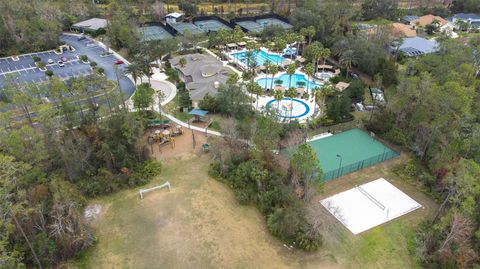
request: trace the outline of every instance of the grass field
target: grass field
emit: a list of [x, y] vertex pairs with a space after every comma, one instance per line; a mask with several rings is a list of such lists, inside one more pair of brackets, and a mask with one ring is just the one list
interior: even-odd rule
[[349, 188], [355, 184], [383, 176], [426, 207], [422, 210], [418, 210], [397, 220], [356, 236], [348, 232], [341, 224], [336, 225], [338, 231], [325, 239], [325, 247], [320, 251], [313, 253], [287, 250], [281, 243], [267, 233], [264, 219], [254, 207], [238, 205], [231, 191], [224, 185], [212, 179], [207, 175], [208, 165], [210, 161], [208, 156], [187, 155], [166, 161], [162, 174], [148, 185], [153, 186], [169, 180], [172, 184], [172, 191], [162, 190], [147, 194], [144, 200], [139, 200], [137, 190], [128, 190], [91, 202], [101, 204], [103, 208], [102, 213], [93, 224], [99, 243], [72, 264], [78, 268], [333, 268], [416, 268], [415, 263], [409, 255], [407, 249], [407, 242], [414, 226], [435, 208], [434, 204], [420, 192], [398, 180], [390, 171], [395, 162], [400, 162], [401, 158], [365, 170], [368, 174], [354, 173], [327, 183], [324, 195], [318, 199]]

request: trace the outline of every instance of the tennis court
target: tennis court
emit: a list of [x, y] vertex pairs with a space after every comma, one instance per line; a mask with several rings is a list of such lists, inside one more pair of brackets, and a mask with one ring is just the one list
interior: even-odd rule
[[260, 33], [264, 28], [262, 25], [254, 21], [239, 21], [235, 23], [241, 26], [247, 30], [247, 31], [256, 33]]
[[210, 20], [206, 20], [196, 21], [194, 23], [197, 27], [201, 29], [205, 32], [207, 33], [209, 32], [213, 32], [218, 31], [222, 29], [227, 30], [231, 30], [231, 28], [217, 20], [212, 20], [214, 19]]
[[269, 26], [274, 26], [272, 25], [279, 26], [285, 29], [290, 29], [294, 27], [290, 24], [280, 20], [276, 18], [266, 18], [264, 19], [260, 19], [256, 20], [256, 22], [264, 27]]
[[307, 142], [315, 151], [323, 172], [323, 180], [327, 181], [352, 172], [365, 168], [398, 156], [396, 152], [387, 147], [360, 129], [353, 129], [337, 134], [321, 138]]
[[183, 35], [186, 31], [189, 31], [190, 33], [195, 35], [204, 33], [205, 32], [194, 24], [192, 23], [176, 22], [178, 23], [169, 23], [169, 25], [173, 28], [179, 33]]
[[422, 207], [419, 203], [400, 190], [383, 178], [378, 179], [337, 194], [320, 201], [321, 204], [338, 220], [355, 235], [411, 212]]
[[173, 37], [169, 32], [162, 27], [160, 26], [152, 25], [154, 26], [145, 26], [140, 28], [139, 30], [142, 37], [142, 41], [152, 41], [168, 39]]

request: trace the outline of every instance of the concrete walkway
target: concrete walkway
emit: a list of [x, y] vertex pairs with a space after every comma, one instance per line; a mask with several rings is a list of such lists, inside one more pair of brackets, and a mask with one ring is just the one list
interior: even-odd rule
[[[167, 76], [156, 67], [153, 71], [153, 75], [150, 80], [151, 87], [155, 90], [156, 96], [153, 101], [153, 109], [169, 119], [176, 124], [189, 129], [205, 133], [208, 135], [222, 136], [221, 132], [214, 131], [199, 127], [190, 125], [190, 127], [188, 123], [184, 122], [169, 114], [164, 111], [159, 111], [158, 100], [158, 92], [162, 92], [165, 97], [161, 102], [161, 106], [165, 105], [172, 101], [177, 95], [177, 89], [174, 84], [167, 80]], [[132, 96], [126, 103], [130, 111], [137, 111], [133, 106]], [[144, 81], [148, 81], [148, 78], [144, 77], [140, 80]]]

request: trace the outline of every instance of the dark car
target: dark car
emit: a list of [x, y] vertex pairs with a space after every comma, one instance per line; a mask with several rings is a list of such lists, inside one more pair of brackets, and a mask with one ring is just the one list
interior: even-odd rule
[[84, 40], [87, 38], [83, 35], [82, 35], [78, 37], [78, 41]]
[[120, 65], [124, 63], [122, 60], [117, 60], [113, 63], [116, 65]]

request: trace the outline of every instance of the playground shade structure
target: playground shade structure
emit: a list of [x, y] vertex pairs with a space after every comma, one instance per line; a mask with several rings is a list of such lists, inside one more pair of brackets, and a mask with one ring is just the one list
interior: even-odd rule
[[319, 202], [338, 220], [349, 230], [355, 235], [411, 212], [422, 207], [421, 205], [383, 178], [378, 179], [332, 196]]
[[337, 134], [308, 142], [307, 143], [314, 149], [321, 168], [323, 172], [322, 180], [327, 181], [352, 172], [365, 168], [398, 156], [398, 154], [375, 139], [365, 132], [359, 129], [354, 129]]
[[202, 29], [205, 33], [219, 31], [220, 29], [231, 30], [231, 28], [217, 20], [212, 20], [203, 20], [194, 22], [194, 23], [198, 28]]
[[139, 31], [141, 36], [142, 41], [151, 41], [162, 40], [174, 37], [162, 27], [153, 25], [154, 26], [148, 26], [140, 27]]

